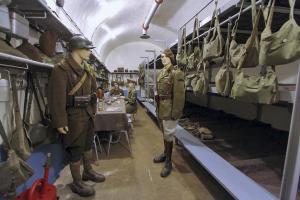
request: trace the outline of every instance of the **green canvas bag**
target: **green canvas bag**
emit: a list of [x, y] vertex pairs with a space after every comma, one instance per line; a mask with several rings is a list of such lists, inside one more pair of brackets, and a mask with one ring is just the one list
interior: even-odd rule
[[229, 96], [230, 94], [231, 89], [233, 81], [233, 76], [231, 71], [230, 70], [231, 63], [230, 65], [229, 47], [230, 35], [231, 23], [228, 24], [227, 38], [225, 48], [225, 52], [224, 59], [225, 59], [223, 64], [217, 73], [215, 79], [215, 81], [217, 93], [223, 96]]
[[197, 17], [196, 16], [194, 23], [194, 27], [192, 37], [191, 43], [190, 43], [193, 48], [194, 44], [195, 36], [197, 39], [197, 45], [192, 49], [193, 51], [190, 55], [189, 54], [187, 68], [190, 69], [190, 70], [195, 68], [198, 64], [200, 62], [201, 56], [200, 42], [199, 35], [199, 21]]
[[[241, 3], [240, 10], [239, 14], [232, 31], [232, 39], [231, 41], [229, 50], [230, 54], [232, 67], [237, 67], [240, 59], [241, 59], [241, 57], [245, 55], [246, 49], [245, 44], [238, 44], [236, 41], [236, 36], [238, 25], [242, 11], [243, 6], [244, 4], [244, 0], [241, 0]], [[253, 46], [249, 51], [246, 58], [245, 59], [243, 67], [254, 67], [258, 65], [259, 55], [259, 46], [258, 33], [256, 32], [254, 36], [249, 36], [251, 37], [255, 37], [255, 41]], [[253, 29], [257, 28], [255, 27], [254, 26], [255, 22], [254, 21], [257, 14], [256, 7], [256, 0], [251, 0], [252, 12], [252, 17]], [[255, 25], [258, 26], [258, 24]]]
[[177, 69], [173, 71], [173, 81], [174, 79], [173, 88], [173, 94], [172, 111], [171, 118], [177, 120], [175, 119], [180, 119], [182, 115], [184, 106], [185, 104], [185, 86], [184, 77], [184, 73], [182, 70], [178, 69]]
[[192, 81], [196, 76], [196, 74], [194, 73], [190, 74], [185, 76], [185, 86], [186, 88], [191, 86]]
[[[207, 61], [211, 60], [215, 58], [221, 57], [223, 53], [224, 41], [223, 37], [222, 36], [219, 22], [217, 6], [218, 1], [216, 0], [215, 1], [215, 8], [211, 22], [208, 34], [204, 39], [203, 52], [203, 60]], [[214, 22], [214, 28], [212, 36], [211, 37], [211, 33], [212, 25]]]
[[13, 110], [14, 121], [16, 128], [11, 134], [9, 138], [10, 144], [11, 145], [13, 150], [17, 153], [19, 157], [25, 160], [30, 156], [32, 150], [31, 147], [31, 142], [29, 137], [24, 129], [23, 122], [22, 122], [20, 110], [18, 102], [18, 96], [16, 84], [16, 78], [15, 76], [11, 76], [11, 80], [12, 92], [14, 109]]
[[289, 63], [295, 61], [300, 58], [300, 28], [294, 18], [294, 14], [295, 0], [289, 0], [290, 9], [290, 13], [289, 20], [283, 24], [281, 28], [277, 32], [273, 33], [272, 32], [271, 28], [273, 17], [274, 12], [275, 0], [270, 0], [268, 5], [264, 12], [265, 19], [267, 20], [266, 26], [264, 30], [261, 35], [261, 40], [260, 42], [261, 48], [259, 56], [259, 63], [263, 65], [281, 65]]
[[[242, 67], [245, 61], [246, 56], [244, 56], [239, 62], [236, 75], [234, 84], [231, 91], [231, 98], [235, 99], [250, 103], [254, 103], [269, 104], [275, 103], [279, 100], [278, 95], [278, 82], [277, 77], [273, 69], [268, 68], [267, 70], [265, 66], [262, 67], [262, 69], [266, 69], [264, 73], [259, 74], [261, 75], [254, 76], [250, 76], [243, 73]], [[251, 39], [247, 41], [246, 46], [246, 54], [248, 53], [254, 43], [255, 39], [255, 32], [257, 32], [257, 28], [253, 30], [254, 34], [251, 34]], [[259, 23], [258, 22], [260, 11], [255, 20], [255, 23]]]
[[209, 87], [209, 81], [206, 75], [206, 68], [207, 62], [203, 62], [198, 65], [198, 72], [194, 79], [192, 81], [192, 85], [193, 91], [195, 95], [206, 95], [208, 91]]
[[186, 27], [184, 27], [182, 31], [182, 35], [180, 43], [182, 44], [180, 45], [178, 45], [178, 52], [176, 56], [176, 59], [178, 66], [184, 66], [184, 68], [187, 64], [187, 55], [186, 38]]
[[25, 162], [21, 159], [18, 156], [12, 148], [9, 142], [1, 121], [0, 122], [0, 134], [2, 138], [3, 142], [3, 143], [7, 148], [8, 149], [7, 154], [7, 159], [4, 161], [0, 162], [0, 195], [4, 195], [4, 196], [10, 191], [16, 189], [15, 187], [19, 186], [25, 182], [34, 174], [34, 170]]
[[138, 76], [139, 74], [138, 82], [141, 87], [144, 88], [145, 84], [145, 71], [144, 66], [145, 65], [141, 64], [139, 66], [139, 71]]

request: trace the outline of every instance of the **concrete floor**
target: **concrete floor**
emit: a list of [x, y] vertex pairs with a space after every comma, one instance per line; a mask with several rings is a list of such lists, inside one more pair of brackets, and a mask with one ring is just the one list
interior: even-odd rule
[[104, 173], [107, 179], [104, 183], [95, 184], [91, 182], [87, 183], [93, 185], [96, 191], [95, 197], [86, 198], [82, 198], [75, 194], [73, 194], [67, 185], [71, 180], [69, 168], [65, 167], [56, 183], [60, 199], [65, 200], [69, 199], [76, 200], [82, 199], [125, 200], [218, 200], [223, 200], [232, 199], [224, 190], [183, 148], [175, 147], [173, 155], [173, 163], [174, 169], [172, 173], [169, 177], [164, 179], [159, 176], [163, 164], [153, 164], [152, 160], [153, 156], [162, 150], [162, 138], [161, 133], [157, 126], [146, 112], [144, 108], [139, 107], [133, 132], [131, 135], [131, 141], [133, 152], [132, 157], [125, 148], [118, 144], [114, 144], [111, 148], [110, 158], [107, 158], [105, 154], [101, 154], [99, 161], [95, 162], [95, 169], [99, 172]]

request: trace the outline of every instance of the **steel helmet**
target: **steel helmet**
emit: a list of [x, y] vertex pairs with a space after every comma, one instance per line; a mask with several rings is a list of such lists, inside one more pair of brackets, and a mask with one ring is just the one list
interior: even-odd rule
[[91, 49], [95, 48], [92, 43], [92, 42], [85, 38], [81, 35], [75, 35], [70, 39], [69, 44], [69, 50], [71, 51], [75, 49]]

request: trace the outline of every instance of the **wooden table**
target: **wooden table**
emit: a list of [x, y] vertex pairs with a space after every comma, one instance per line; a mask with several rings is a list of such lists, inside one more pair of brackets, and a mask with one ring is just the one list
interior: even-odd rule
[[125, 103], [124, 99], [117, 99], [117, 100], [111, 103], [111, 105], [104, 103], [103, 109], [101, 112], [97, 107], [97, 112], [95, 116], [95, 131], [121, 131], [128, 130], [128, 121], [126, 113]]
[[[126, 148], [120, 141], [121, 134], [123, 133], [125, 134], [129, 149], [128, 149], [130, 153], [132, 152], [128, 134], [128, 128], [129, 128], [127, 115], [126, 114], [126, 110], [125, 103], [124, 99], [120, 98], [112, 102], [109, 106], [109, 104], [103, 102], [101, 107], [104, 109], [99, 110], [99, 104], [97, 107], [97, 111], [95, 117], [95, 130], [96, 132], [103, 131], [109, 131], [109, 139], [108, 143], [107, 156], [109, 156], [111, 143], [113, 143], [112, 138], [112, 133], [117, 131], [118, 133], [119, 131], [119, 139], [115, 142], [114, 143], [120, 142], [120, 144]], [[98, 141], [99, 144], [100, 142], [96, 134], [96, 138]], [[96, 144], [94, 149], [97, 149]], [[94, 138], [94, 143], [95, 145], [95, 140]], [[98, 156], [97, 154], [97, 158], [98, 160]]]

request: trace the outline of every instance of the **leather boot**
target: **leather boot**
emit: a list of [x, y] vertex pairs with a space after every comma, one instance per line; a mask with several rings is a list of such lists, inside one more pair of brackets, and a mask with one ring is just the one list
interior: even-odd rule
[[95, 194], [95, 190], [90, 186], [85, 184], [81, 179], [80, 168], [80, 161], [76, 162], [74, 162], [69, 164], [71, 173], [73, 179], [73, 183], [72, 183], [69, 185], [73, 193], [77, 193], [79, 196], [86, 197], [92, 196]]
[[97, 183], [104, 182], [105, 180], [105, 176], [93, 170], [91, 163], [92, 163], [92, 150], [91, 150], [83, 153], [83, 160], [84, 170], [82, 175], [82, 179], [83, 181], [87, 181], [89, 180]]
[[156, 163], [160, 163], [165, 162], [166, 158], [166, 142], [164, 139], [164, 150], [161, 154], [154, 157], [153, 162]]
[[173, 140], [172, 142], [166, 142], [166, 159], [165, 164], [162, 170], [160, 175], [164, 178], [165, 177], [169, 176], [172, 170], [172, 163], [171, 159], [172, 155], [173, 144]]

